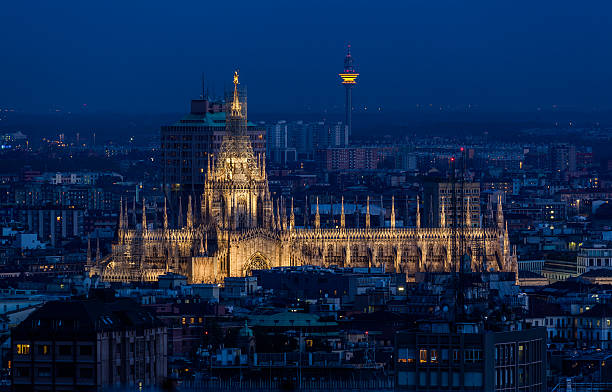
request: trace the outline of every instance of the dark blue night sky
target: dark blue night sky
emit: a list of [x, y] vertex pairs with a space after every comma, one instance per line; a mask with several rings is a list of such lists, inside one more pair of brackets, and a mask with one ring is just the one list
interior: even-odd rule
[[205, 72], [210, 87], [220, 94], [231, 80], [232, 70], [240, 66], [243, 82], [249, 86], [250, 109], [258, 112], [307, 111], [343, 105], [343, 92], [337, 77], [342, 65], [345, 44], [350, 41], [361, 76], [354, 94], [355, 105], [383, 106], [388, 111], [412, 110], [416, 104], [453, 105], [475, 104], [493, 111], [533, 110], [555, 104], [582, 110], [612, 108], [612, 4], [608, 1], [299, 1], [43, 1], [4, 1], [0, 15], [0, 105], [41, 113], [57, 106], [72, 111], [87, 102], [89, 110], [124, 112], [184, 112], [190, 99], [199, 96], [201, 72]]

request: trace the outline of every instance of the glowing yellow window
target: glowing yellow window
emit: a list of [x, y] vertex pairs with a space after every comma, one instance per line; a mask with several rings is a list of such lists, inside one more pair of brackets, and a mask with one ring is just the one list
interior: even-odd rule
[[426, 349], [420, 349], [419, 352], [419, 359], [420, 363], [427, 363], [427, 354], [428, 354]]
[[28, 344], [17, 344], [17, 354], [22, 355], [29, 355], [30, 353], [30, 345]]

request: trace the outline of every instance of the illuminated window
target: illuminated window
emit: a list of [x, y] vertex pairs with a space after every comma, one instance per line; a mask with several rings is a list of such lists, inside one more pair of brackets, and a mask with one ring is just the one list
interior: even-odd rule
[[432, 349], [430, 353], [431, 362], [433, 363], [437, 363], [438, 362], [437, 351], [438, 350]]
[[413, 350], [405, 348], [399, 348], [398, 351], [398, 362], [405, 363], [414, 363], [415, 361], [415, 350]]
[[427, 350], [425, 349], [420, 349], [419, 352], [419, 359], [420, 363], [427, 363]]
[[17, 354], [22, 355], [29, 355], [30, 353], [30, 345], [28, 344], [17, 344]]
[[38, 354], [41, 355], [48, 355], [50, 350], [49, 345], [38, 345]]

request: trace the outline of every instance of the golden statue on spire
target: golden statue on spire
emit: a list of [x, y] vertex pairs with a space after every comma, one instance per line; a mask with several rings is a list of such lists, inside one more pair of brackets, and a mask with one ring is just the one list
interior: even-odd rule
[[239, 101], [238, 95], [237, 86], [239, 83], [239, 77], [238, 70], [235, 70], [233, 79], [234, 87], [234, 91], [232, 107], [232, 115], [237, 116], [241, 116], [241, 105]]

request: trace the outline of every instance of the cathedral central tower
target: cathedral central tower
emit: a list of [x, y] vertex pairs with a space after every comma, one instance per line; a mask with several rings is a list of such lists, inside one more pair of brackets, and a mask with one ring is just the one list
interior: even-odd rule
[[240, 230], [265, 226], [271, 224], [272, 207], [265, 168], [265, 156], [256, 156], [253, 151], [250, 138], [247, 134], [247, 104], [245, 91], [239, 88], [239, 76], [236, 70], [233, 79], [233, 94], [226, 112], [226, 132], [218, 155], [209, 162], [206, 176], [202, 206], [202, 215], [207, 218], [210, 227], [225, 230]]

